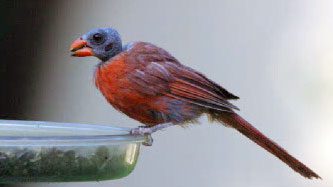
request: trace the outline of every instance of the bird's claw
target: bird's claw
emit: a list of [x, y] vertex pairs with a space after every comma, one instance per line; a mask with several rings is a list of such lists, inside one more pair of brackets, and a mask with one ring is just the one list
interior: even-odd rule
[[130, 131], [130, 134], [135, 135], [141, 135], [145, 137], [145, 141], [142, 144], [146, 146], [152, 146], [153, 140], [151, 136], [151, 135], [153, 132], [153, 130], [152, 129], [148, 127], [141, 126], [136, 128], [135, 128]]
[[153, 132], [153, 130], [151, 128], [142, 126], [139, 126], [139, 127], [132, 129], [131, 132], [132, 135], [145, 135], [152, 134]]
[[166, 123], [164, 124], [160, 124], [155, 126], [149, 127], [144, 126], [140, 126], [131, 130], [130, 133], [130, 134], [135, 135], [140, 135], [145, 136], [145, 143], [144, 141], [143, 145], [150, 146], [152, 145], [153, 140], [151, 136], [151, 134], [157, 131], [161, 130], [165, 128], [174, 125], [171, 123]]

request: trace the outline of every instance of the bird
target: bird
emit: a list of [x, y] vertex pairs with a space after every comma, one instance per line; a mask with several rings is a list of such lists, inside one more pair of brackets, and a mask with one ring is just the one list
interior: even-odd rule
[[233, 128], [264, 149], [278, 158], [296, 172], [306, 178], [310, 179], [314, 178], [321, 179], [319, 175], [290, 154], [283, 148], [265, 135], [243, 118], [236, 113], [240, 109], [230, 102], [240, 98], [230, 92], [198, 71], [184, 65], [168, 52], [160, 47], [148, 42], [143, 42], [139, 41], [123, 44], [119, 32], [113, 27], [92, 29], [74, 41], [70, 46], [71, 56], [78, 57], [87, 57], [92, 56], [97, 57], [100, 61], [96, 67], [94, 78], [96, 86], [109, 103], [116, 109], [129, 117], [138, 121], [144, 125], [132, 131], [133, 134], [140, 134], [151, 133], [164, 128], [175, 125], [186, 126], [192, 123], [196, 123], [198, 118], [203, 115], [207, 115], [211, 121]]

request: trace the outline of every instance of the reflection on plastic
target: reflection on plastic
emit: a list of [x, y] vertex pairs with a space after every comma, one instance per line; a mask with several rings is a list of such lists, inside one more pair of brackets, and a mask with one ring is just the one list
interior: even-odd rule
[[138, 146], [141, 146], [138, 144], [129, 144], [126, 151], [125, 156], [125, 162], [126, 162], [131, 165], [132, 164], [135, 162], [137, 153], [136, 153], [139, 148]]

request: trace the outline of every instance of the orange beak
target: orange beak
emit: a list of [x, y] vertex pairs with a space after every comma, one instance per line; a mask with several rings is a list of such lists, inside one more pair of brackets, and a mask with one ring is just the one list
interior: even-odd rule
[[79, 57], [94, 56], [94, 54], [92, 48], [87, 45], [87, 41], [83, 40], [82, 38], [78, 38], [72, 43], [70, 47], [70, 51], [72, 52], [71, 56]]

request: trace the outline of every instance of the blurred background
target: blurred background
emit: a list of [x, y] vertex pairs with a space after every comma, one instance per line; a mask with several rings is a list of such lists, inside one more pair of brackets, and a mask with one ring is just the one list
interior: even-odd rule
[[241, 98], [233, 103], [241, 108], [240, 114], [319, 174], [324, 180], [308, 180], [295, 173], [280, 161], [232, 129], [209, 123], [205, 117], [201, 117], [201, 125], [195, 125], [185, 129], [174, 127], [154, 134], [154, 145], [150, 147], [143, 147], [137, 167], [130, 176], [118, 180], [87, 183], [47, 183], [22, 185], [22, 186], [71, 187], [79, 186], [84, 187], [93, 186], [180, 187], [223, 186], [272, 187], [328, 187], [333, 186], [333, 9], [333, 1], [289, 0], [255, 0], [251, 1], [233, 0], [181, 1], [177, 0], [161, 1], [148, 0], [136, 1], [125, 0], [119, 1], [64, 1], [12, 1], [0, 0], [0, 48], [1, 52], [0, 75], [0, 117], [4, 119], [16, 119], [99, 124], [133, 127], [140, 124], [113, 109], [94, 86], [93, 73], [98, 60], [94, 58], [71, 58], [68, 49], [72, 41], [92, 28], [112, 26], [118, 29], [122, 36], [124, 42], [136, 40], [152, 42], [166, 49], [185, 64], [199, 70]]

